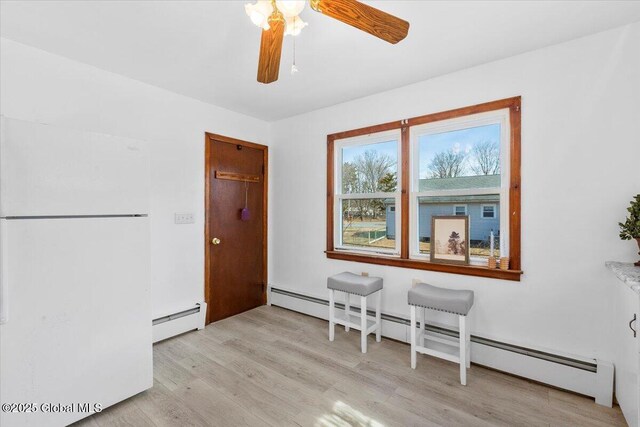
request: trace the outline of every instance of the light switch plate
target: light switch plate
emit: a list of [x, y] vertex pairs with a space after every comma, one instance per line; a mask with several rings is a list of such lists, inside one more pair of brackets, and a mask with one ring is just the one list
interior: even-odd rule
[[419, 279], [414, 278], [412, 281], [412, 288], [415, 288], [417, 284], [419, 284], [423, 282]]
[[175, 224], [192, 224], [195, 222], [193, 213], [175, 213]]

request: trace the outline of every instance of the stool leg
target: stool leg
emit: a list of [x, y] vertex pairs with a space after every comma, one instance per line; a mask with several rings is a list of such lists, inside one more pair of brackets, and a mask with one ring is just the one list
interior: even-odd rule
[[421, 314], [420, 319], [420, 326], [418, 336], [418, 344], [421, 346], [425, 346], [425, 342], [424, 338], [426, 331], [425, 327], [426, 323], [426, 309], [427, 308], [423, 307], [419, 309]]
[[361, 349], [362, 353], [367, 353], [367, 331], [366, 333], [367, 327], [367, 303], [366, 296], [361, 296]]
[[462, 385], [466, 385], [466, 378], [467, 360], [466, 362], [467, 354], [467, 341], [466, 320], [466, 316], [459, 316], [459, 335], [460, 355], [459, 354], [460, 362], [460, 381]]
[[377, 326], [376, 331], [376, 340], [377, 342], [381, 342], [381, 306], [382, 294], [382, 290], [380, 290], [377, 297], [376, 304], [376, 322]]
[[[350, 295], [349, 293], [345, 293], [345, 316], [348, 323], [350, 320]], [[350, 328], [348, 325], [345, 325], [345, 331], [349, 332]]]
[[416, 351], [416, 307], [411, 304], [410, 311], [411, 323], [410, 327], [411, 355], [411, 368], [414, 369], [416, 368], [416, 356], [417, 358]]
[[468, 316], [466, 316], [467, 318], [466, 322], [468, 323], [466, 326], [466, 352], [467, 350], [466, 356], [467, 368], [470, 368], [470, 354], [471, 346], [470, 335], [470, 331], [471, 327], [470, 326], [471, 322], [468, 318]]
[[334, 341], [334, 335], [335, 331], [334, 330], [335, 325], [334, 321], [335, 317], [334, 296], [334, 290], [330, 288], [329, 293], [329, 339], [330, 341]]

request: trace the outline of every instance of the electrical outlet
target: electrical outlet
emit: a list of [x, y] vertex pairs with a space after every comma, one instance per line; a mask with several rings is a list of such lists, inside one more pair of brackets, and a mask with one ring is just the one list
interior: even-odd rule
[[368, 277], [369, 275], [369, 273], [367, 272], [362, 272], [361, 275], [365, 277]]
[[175, 213], [175, 224], [192, 224], [195, 222], [193, 213]]

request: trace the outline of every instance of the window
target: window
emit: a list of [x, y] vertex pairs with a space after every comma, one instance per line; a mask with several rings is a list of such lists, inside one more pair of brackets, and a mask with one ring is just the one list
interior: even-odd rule
[[503, 244], [508, 233], [498, 218], [485, 216], [485, 206], [493, 206], [488, 201], [503, 206], [508, 206], [508, 182], [502, 177], [508, 177], [509, 165], [507, 161], [509, 149], [509, 109], [502, 109], [436, 121], [413, 127], [410, 132], [413, 157], [411, 204], [412, 217], [409, 227], [413, 226], [410, 253], [411, 258], [426, 259], [430, 252], [431, 222], [433, 216], [446, 215], [453, 209], [453, 215], [469, 215], [469, 245], [470, 265], [486, 266], [488, 256], [507, 256], [497, 235], [503, 236]]
[[398, 170], [400, 154], [400, 131], [393, 131], [377, 134], [340, 140], [336, 144], [336, 179], [335, 210], [336, 226], [334, 232], [337, 249], [358, 252], [398, 255], [400, 250], [397, 237], [400, 233], [400, 220], [396, 218], [399, 210], [401, 192], [398, 185]]
[[[328, 135], [328, 165], [327, 254], [329, 258], [513, 280], [520, 279], [520, 98], [516, 97], [400, 121]], [[430, 262], [431, 218], [440, 215], [469, 216], [470, 265], [439, 264]], [[491, 255], [510, 257], [510, 270], [488, 270], [487, 258]]]
[[496, 217], [496, 205], [483, 205], [482, 208], [482, 218], [489, 219], [497, 218]]
[[454, 209], [453, 214], [457, 216], [462, 216], [467, 215], [467, 205], [454, 205]]

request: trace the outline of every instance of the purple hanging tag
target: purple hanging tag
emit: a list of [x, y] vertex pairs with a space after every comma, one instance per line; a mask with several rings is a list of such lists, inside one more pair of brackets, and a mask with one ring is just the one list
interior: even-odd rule
[[248, 207], [248, 184], [245, 180], [245, 205], [243, 209], [241, 209], [240, 214], [240, 219], [243, 221], [248, 221], [250, 218], [250, 213]]
[[248, 208], [246, 207], [242, 209], [241, 208], [240, 219], [243, 221], [248, 221], [250, 218], [250, 213]]

